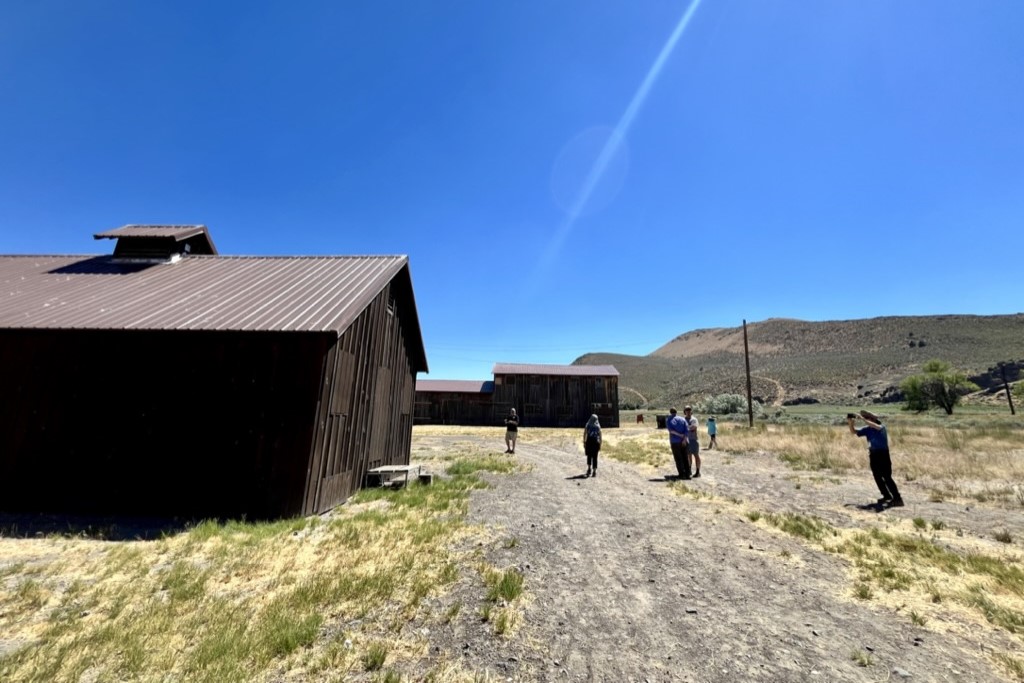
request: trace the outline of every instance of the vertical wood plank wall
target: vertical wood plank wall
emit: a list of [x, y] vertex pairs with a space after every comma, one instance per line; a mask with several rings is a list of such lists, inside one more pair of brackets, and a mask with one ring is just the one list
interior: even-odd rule
[[506, 415], [510, 407], [515, 407], [523, 425], [565, 427], [583, 426], [591, 414], [597, 414], [604, 427], [619, 427], [618, 376], [502, 375], [496, 375], [493, 397], [495, 412], [500, 416]]
[[414, 422], [417, 424], [480, 425], [501, 426], [505, 414], [497, 415], [494, 408], [491, 393], [475, 392], [416, 392], [415, 397]]
[[510, 408], [515, 407], [524, 426], [578, 427], [584, 424], [591, 414], [597, 414], [605, 427], [619, 427], [618, 376], [502, 375], [497, 375], [493, 394], [457, 392], [415, 392], [415, 413], [417, 424], [501, 425]]
[[380, 293], [352, 324], [328, 353], [317, 421], [319, 432], [312, 450], [304, 507], [305, 514], [321, 513], [343, 502], [361, 487], [368, 469], [383, 465], [408, 464], [411, 447], [413, 398], [415, 379], [398, 304], [393, 297], [393, 283]]

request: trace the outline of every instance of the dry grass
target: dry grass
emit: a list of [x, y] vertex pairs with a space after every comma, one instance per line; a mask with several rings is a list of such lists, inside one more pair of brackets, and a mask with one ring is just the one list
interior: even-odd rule
[[[676, 482], [670, 486], [676, 492], [725, 512], [735, 502], [737, 514], [763, 528], [798, 539], [809, 548], [837, 554], [849, 560], [850, 576], [847, 591], [851, 599], [882, 605], [907, 616], [917, 626], [939, 630], [973, 629], [980, 623], [1024, 639], [1024, 560], [1008, 531], [995, 532], [990, 538], [965, 537], [939, 520], [914, 519], [870, 522], [886, 526], [867, 528], [837, 528], [809, 515], [764, 512], [753, 502], [723, 500], [701, 489]], [[1024, 477], [1024, 434], [1018, 429], [920, 424], [911, 417], [890, 422], [891, 446], [896, 477], [916, 480], [940, 499], [955, 499], [1006, 508], [1008, 514], [1018, 514], [1024, 500], [1019, 483]], [[794, 471], [819, 471], [832, 480], [846, 472], [868, 469], [865, 440], [852, 436], [844, 424], [772, 424], [759, 421], [753, 428], [727, 423], [719, 425], [720, 452], [734, 454], [738, 461], [751, 452], [773, 454]], [[666, 432], [630, 425], [608, 440], [603, 454], [620, 460], [658, 467], [671, 465]], [[1019, 679], [1021, 659], [997, 658], [1000, 666]]]
[[[503, 455], [503, 434], [496, 428], [417, 427], [412, 459], [450, 472], [431, 487], [414, 486], [402, 492], [368, 491], [325, 518], [298, 519], [269, 524], [201, 524], [185, 533], [150, 542], [107, 542], [78, 538], [0, 539], [0, 648], [13, 648], [0, 661], [0, 681], [109, 680], [271, 681], [299, 671], [311, 680], [343, 680], [357, 675], [397, 681], [424, 659], [429, 644], [422, 630], [480, 612], [498, 636], [514, 633], [521, 616], [522, 577], [513, 570], [491, 568], [453, 550], [459, 540], [482, 532], [464, 525], [468, 492], [484, 485], [478, 472], [510, 472], [518, 460]], [[761, 528], [794, 536], [818, 552], [834, 552], [850, 560], [850, 596], [901, 610], [923, 628], [952, 628], [951, 611], [1021, 637], [1024, 632], [1024, 580], [1017, 546], [994, 539], [963, 538], [934, 520], [904, 520], [905, 528], [835, 529], [814, 518], [764, 513], [753, 503], [708, 496], [677, 483], [674, 490], [703, 504], [730, 509]], [[1022, 509], [1024, 493], [1009, 483], [1024, 480], [1024, 446], [1018, 429], [937, 425], [899, 419], [890, 424], [896, 476], [916, 479], [938, 495]], [[773, 453], [794, 469], [840, 473], [868, 468], [864, 444], [838, 424], [784, 425], [758, 423], [753, 430], [723, 421], [719, 438], [722, 454]], [[666, 433], [650, 424], [605, 430], [603, 455], [645, 467], [665, 467], [671, 462]], [[524, 429], [519, 443], [582, 451], [581, 430]], [[416, 669], [414, 677], [452, 683], [481, 679], [461, 661], [440, 661], [428, 672]], [[440, 598], [465, 575], [480, 584], [479, 604], [444, 604]], [[469, 441], [482, 433], [493, 434], [493, 448]], [[1020, 668], [1019, 658], [1001, 662], [1007, 669]]]
[[[475, 474], [482, 470], [505, 472], [515, 467], [512, 460], [461, 452], [443, 454], [451, 474], [429, 486], [416, 485], [399, 492], [379, 490], [365, 492], [329, 516], [260, 524], [206, 522], [184, 533], [149, 542], [106, 542], [84, 539], [0, 539], [0, 557], [5, 559], [0, 584], [0, 633], [5, 643], [31, 644], [0, 658], [0, 681], [51, 682], [89, 680], [180, 680], [217, 682], [278, 680], [282, 671], [306, 671], [314, 680], [342, 680], [354, 672], [376, 671], [383, 680], [399, 680], [403, 664], [422, 661], [429, 645], [419, 626], [451, 620], [451, 609], [434, 615], [427, 604], [447, 591], [472, 562], [452, 549], [460, 538], [480, 533], [463, 522], [469, 490], [485, 485]], [[433, 673], [438, 681], [476, 680], [476, 672], [446, 663]], [[510, 629], [515, 619], [514, 598], [504, 601], [501, 629]]]
[[[898, 478], [921, 483], [933, 491], [935, 500], [971, 500], [1024, 508], [1024, 495], [1019, 484], [1024, 478], [1024, 431], [998, 427], [956, 427], [915, 424], [912, 417], [891, 421], [888, 426], [894, 473]], [[846, 470], [868, 470], [865, 440], [851, 435], [845, 425], [799, 424], [769, 424], [756, 422], [753, 429], [736, 425], [720, 426], [719, 442], [724, 453], [766, 452], [775, 454], [793, 469], [840, 473]]]

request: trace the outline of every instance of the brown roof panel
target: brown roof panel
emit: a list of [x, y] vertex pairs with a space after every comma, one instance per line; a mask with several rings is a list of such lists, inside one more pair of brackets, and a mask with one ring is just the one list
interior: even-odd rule
[[[116, 256], [128, 258], [147, 257], [171, 257], [172, 253], [186, 253], [190, 252], [194, 255], [214, 255], [218, 253], [208, 229], [205, 225], [128, 225], [94, 234], [94, 239], [117, 239]], [[169, 248], [179, 244], [185, 249]]]
[[612, 365], [564, 365], [496, 363], [492, 370], [493, 375], [506, 374], [543, 375], [584, 376], [619, 376], [619, 372]]
[[118, 228], [93, 234], [95, 239], [128, 237], [173, 238], [179, 241], [208, 231], [205, 225], [127, 225]]
[[406, 256], [241, 257], [227, 256], [188, 256], [174, 263], [143, 264], [119, 261], [108, 256], [0, 256], [0, 328], [141, 329], [282, 331], [332, 331], [341, 334], [383, 288], [409, 264]]
[[415, 390], [418, 392], [440, 392], [479, 393], [493, 393], [494, 389], [494, 381], [467, 380], [437, 380], [417, 379]]

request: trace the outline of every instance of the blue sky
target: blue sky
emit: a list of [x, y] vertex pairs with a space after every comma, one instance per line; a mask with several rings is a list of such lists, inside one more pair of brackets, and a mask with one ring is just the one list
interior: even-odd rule
[[[0, 253], [97, 253], [107, 249], [91, 233], [129, 223], [204, 223], [225, 254], [408, 254], [432, 378], [488, 379], [493, 362], [567, 363], [591, 350], [645, 355], [682, 332], [777, 317], [823, 320], [947, 313], [1008, 314], [1024, 309], [1020, 264], [1024, 235], [1024, 6], [1019, 0], [702, 0], [620, 0], [236, 2], [4, 0], [0, 13]], [[670, 38], [692, 8], [686, 27], [670, 47]]]

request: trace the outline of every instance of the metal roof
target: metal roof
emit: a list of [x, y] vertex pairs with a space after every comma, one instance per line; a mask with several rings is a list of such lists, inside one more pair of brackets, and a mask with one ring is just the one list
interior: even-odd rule
[[493, 393], [494, 389], [494, 381], [466, 380], [424, 380], [417, 380], [415, 390], [418, 392], [449, 392], [472, 393]]
[[122, 227], [93, 234], [95, 239], [110, 238], [132, 237], [173, 238], [180, 241], [199, 234], [208, 233], [206, 226], [200, 225], [127, 225]]
[[[168, 258], [177, 253], [191, 253], [195, 255], [217, 255], [218, 253], [208, 229], [205, 225], [126, 225], [119, 228], [93, 234], [95, 239], [116, 239], [115, 257], [127, 257], [142, 256], [146, 257], [161, 256]], [[184, 242], [184, 249], [168, 248], [168, 245], [179, 245]]]
[[554, 375], [577, 376], [619, 376], [619, 373], [613, 365], [564, 365], [496, 363], [491, 371], [495, 375], [505, 375], [509, 374], [526, 375]]
[[[150, 264], [126, 263], [107, 256], [18, 256], [0, 255], [0, 328], [287, 331], [335, 332], [340, 335], [394, 277], [409, 266], [407, 256], [239, 257], [235, 256], [187, 256], [174, 263]], [[423, 347], [413, 300], [415, 329], [409, 331], [411, 343]]]

